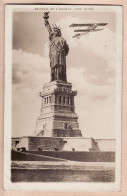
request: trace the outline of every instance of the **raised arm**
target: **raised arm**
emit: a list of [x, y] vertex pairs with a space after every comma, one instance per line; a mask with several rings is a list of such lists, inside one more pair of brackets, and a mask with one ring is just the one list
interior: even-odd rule
[[51, 28], [48, 20], [49, 16], [48, 17], [49, 12], [45, 12], [43, 17], [44, 19], [45, 26], [47, 27], [49, 34], [53, 31], [52, 30]]
[[44, 23], [45, 21], [45, 26], [46, 26], [49, 33], [49, 35], [52, 31], [52, 30], [49, 23], [47, 19], [45, 19]]

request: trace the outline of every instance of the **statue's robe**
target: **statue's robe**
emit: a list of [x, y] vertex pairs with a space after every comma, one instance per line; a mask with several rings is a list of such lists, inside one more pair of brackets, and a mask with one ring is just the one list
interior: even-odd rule
[[55, 37], [53, 36], [51, 40], [50, 38], [50, 49], [49, 53], [50, 59], [51, 75], [51, 79], [52, 81], [55, 80], [59, 80], [66, 81], [66, 55], [68, 54], [69, 48], [64, 38], [62, 37]]

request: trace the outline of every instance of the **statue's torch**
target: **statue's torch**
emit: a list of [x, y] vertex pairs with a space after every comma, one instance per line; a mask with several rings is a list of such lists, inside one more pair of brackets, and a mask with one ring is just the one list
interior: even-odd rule
[[43, 17], [45, 22], [45, 26], [46, 26], [48, 21], [49, 15], [48, 17], [49, 12], [45, 12]]

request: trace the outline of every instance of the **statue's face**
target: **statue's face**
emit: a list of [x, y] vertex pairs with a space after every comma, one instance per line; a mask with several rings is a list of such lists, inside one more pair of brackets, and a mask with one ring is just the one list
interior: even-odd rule
[[56, 29], [54, 29], [54, 36], [57, 37], [58, 35], [58, 30]]

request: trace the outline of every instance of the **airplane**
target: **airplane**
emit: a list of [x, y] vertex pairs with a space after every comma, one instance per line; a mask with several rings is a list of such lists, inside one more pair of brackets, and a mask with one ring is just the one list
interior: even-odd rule
[[74, 32], [78, 32], [80, 33], [76, 33], [73, 37], [73, 38], [77, 37], [75, 38], [80, 38], [82, 34], [83, 35], [86, 34], [90, 32], [93, 32], [103, 30], [104, 28], [99, 29], [101, 28], [96, 28], [99, 27], [103, 27], [107, 25], [107, 23], [92, 23], [90, 24], [72, 24], [68, 27], [87, 27], [87, 29], [78, 29], [74, 30]]

